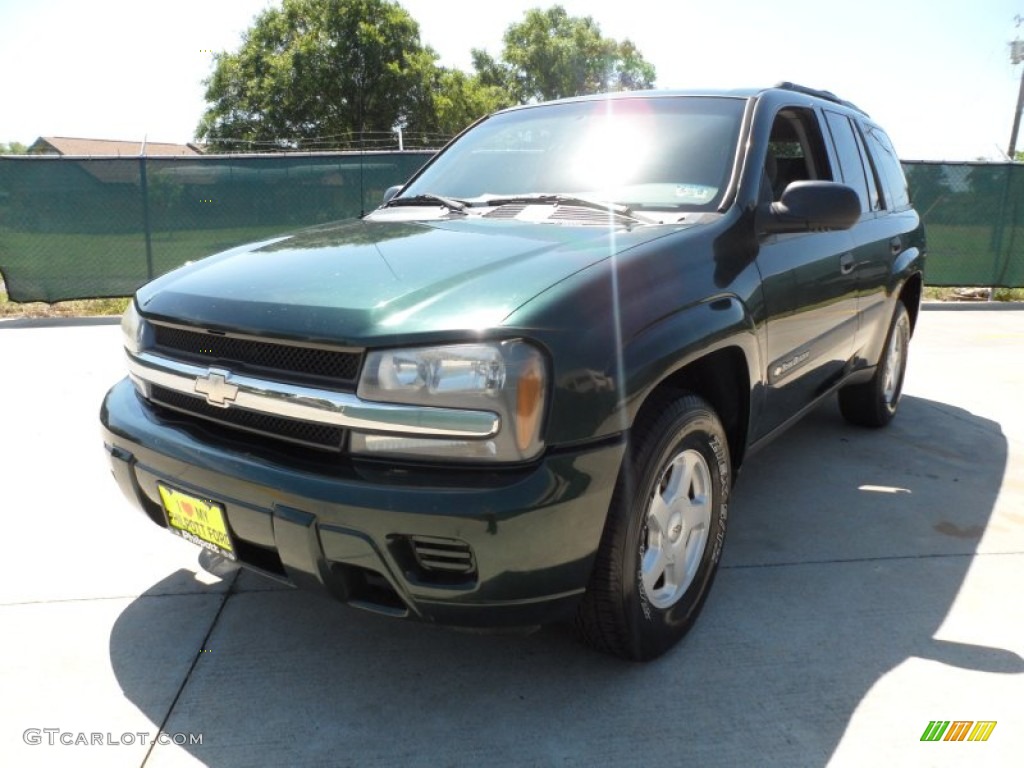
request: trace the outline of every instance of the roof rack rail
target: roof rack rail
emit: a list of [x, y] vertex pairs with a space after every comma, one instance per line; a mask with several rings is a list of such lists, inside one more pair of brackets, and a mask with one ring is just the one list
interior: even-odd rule
[[839, 104], [854, 110], [866, 116], [870, 116], [865, 111], [851, 102], [841, 99], [830, 91], [815, 89], [797, 84], [787, 81], [780, 81], [773, 86], [780, 89], [792, 91], [819, 98]]

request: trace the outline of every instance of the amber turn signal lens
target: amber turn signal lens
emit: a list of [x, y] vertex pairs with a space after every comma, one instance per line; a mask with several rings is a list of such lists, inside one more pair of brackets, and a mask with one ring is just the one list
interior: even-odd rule
[[533, 445], [539, 432], [540, 422], [543, 411], [544, 388], [543, 373], [538, 359], [531, 359], [526, 364], [518, 380], [516, 399], [516, 443], [519, 450], [524, 452]]

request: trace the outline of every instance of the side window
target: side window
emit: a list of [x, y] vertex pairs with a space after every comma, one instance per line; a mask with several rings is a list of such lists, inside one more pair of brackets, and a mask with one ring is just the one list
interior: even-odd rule
[[[771, 200], [778, 201], [787, 185], [794, 181], [807, 180], [832, 180], [832, 174], [817, 118], [811, 110], [800, 108], [787, 108], [780, 111], [773, 122], [765, 165], [765, 178], [771, 192]], [[767, 191], [762, 191], [763, 199], [768, 197]]]
[[882, 203], [879, 188], [878, 173], [875, 162], [872, 161], [866, 150], [863, 139], [859, 131], [855, 131], [855, 137], [861, 156], [865, 162], [864, 166], [871, 205], [870, 210], [874, 211], [878, 211], [882, 209]]
[[[853, 127], [846, 116], [826, 110], [824, 114], [836, 149], [839, 167], [843, 182], [855, 190], [861, 199], [861, 212], [869, 212], [873, 210], [862, 156]], [[877, 190], [874, 198], [877, 202]]]
[[899, 210], [910, 205], [908, 186], [898, 158], [886, 134], [876, 126], [862, 125], [868, 149], [876, 164], [886, 198], [884, 206], [890, 210]]

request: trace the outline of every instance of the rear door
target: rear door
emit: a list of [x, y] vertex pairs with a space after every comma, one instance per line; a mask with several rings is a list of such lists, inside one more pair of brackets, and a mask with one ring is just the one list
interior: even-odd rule
[[869, 226], [862, 226], [858, 236], [864, 241], [874, 243], [858, 266], [859, 309], [861, 316], [861, 325], [858, 335], [858, 350], [869, 363], [874, 363], [890, 322], [894, 298], [889, 293], [892, 287], [895, 263], [909, 246], [908, 235], [916, 229], [920, 220], [910, 203], [907, 183], [899, 160], [887, 135], [877, 126], [865, 120], [857, 120], [857, 126], [862, 148], [866, 149], [867, 166], [878, 189], [878, 206]]
[[823, 112], [835, 154], [835, 164], [843, 182], [857, 191], [861, 201], [861, 218], [850, 232], [853, 257], [853, 271], [858, 299], [857, 308], [859, 319], [855, 348], [859, 356], [877, 321], [881, 289], [885, 286], [894, 250], [900, 243], [894, 240], [884, 207], [886, 198], [881, 192], [875, 167], [870, 161], [865, 151], [862, 135], [851, 118], [844, 114], [827, 109]]

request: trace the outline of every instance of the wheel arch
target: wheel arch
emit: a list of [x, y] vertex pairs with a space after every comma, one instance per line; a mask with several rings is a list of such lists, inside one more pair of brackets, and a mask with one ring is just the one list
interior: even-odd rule
[[915, 329], [920, 309], [920, 305], [923, 292], [923, 275], [919, 272], [914, 272], [907, 279], [902, 286], [899, 293], [898, 298], [905, 306], [910, 317], [911, 335]]
[[733, 468], [738, 469], [745, 455], [751, 422], [756, 419], [758, 405], [763, 394], [763, 383], [756, 373], [762, 369], [755, 325], [744, 304], [737, 297], [728, 297], [697, 305], [657, 324], [627, 346], [627, 370], [634, 372], [630, 388], [628, 422], [631, 427], [645, 409], [659, 407], [667, 396], [686, 391], [700, 396], [715, 410], [726, 431]]
[[638, 411], [637, 417], [647, 408], [655, 407], [671, 394], [686, 392], [694, 394], [705, 400], [716, 412], [726, 432], [733, 469], [738, 469], [744, 457], [750, 420], [750, 377], [745, 354], [739, 346], [725, 346], [690, 361], [664, 378], [648, 392]]

